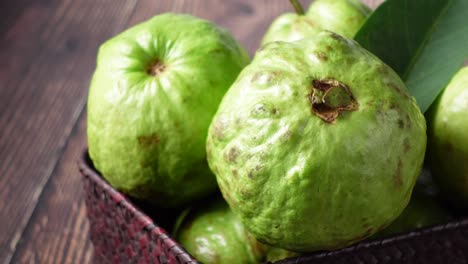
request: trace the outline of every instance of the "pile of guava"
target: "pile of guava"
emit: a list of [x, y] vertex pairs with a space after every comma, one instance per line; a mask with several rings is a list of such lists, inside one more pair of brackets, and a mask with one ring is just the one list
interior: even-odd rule
[[[404, 83], [395, 71], [352, 39], [372, 11], [358, 0], [315, 0], [306, 13], [297, 0], [290, 0], [297, 12], [281, 15], [271, 24], [252, 60], [228, 31], [211, 22], [188, 15], [170, 13], [162, 14], [133, 27], [105, 42], [99, 49], [96, 68], [90, 86], [87, 110], [87, 129], [89, 154], [94, 166], [112, 186], [130, 197], [153, 204], [157, 208], [185, 208], [175, 225], [173, 234], [189, 253], [204, 263], [257, 263], [276, 260], [316, 251], [339, 249], [368, 238], [376, 238], [446, 221], [451, 214], [438, 203], [439, 188], [455, 204], [463, 206], [468, 202], [468, 143], [468, 108], [468, 68], [459, 71], [425, 117]], [[421, 176], [425, 156], [435, 179], [428, 191]]]

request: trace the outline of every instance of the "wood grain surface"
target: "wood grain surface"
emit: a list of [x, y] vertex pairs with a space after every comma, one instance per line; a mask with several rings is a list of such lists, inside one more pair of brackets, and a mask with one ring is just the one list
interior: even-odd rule
[[[86, 146], [86, 119], [85, 106], [89, 81], [95, 66], [95, 57], [100, 43], [128, 27], [163, 12], [175, 12], [188, 13], [213, 21], [226, 28], [253, 54], [258, 47], [261, 37], [273, 19], [280, 14], [292, 10], [287, 0], [138, 0], [17, 0], [13, 1], [0, 1], [0, 263], [92, 263], [92, 247], [87, 235], [88, 226], [84, 204], [81, 198], [81, 180], [75, 163]], [[381, 0], [363, 1], [374, 8]], [[312, 1], [302, 1], [305, 6]]]

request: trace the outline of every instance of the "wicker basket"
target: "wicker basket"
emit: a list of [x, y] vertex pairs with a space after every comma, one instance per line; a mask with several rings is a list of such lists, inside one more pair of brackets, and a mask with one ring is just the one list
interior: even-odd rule
[[[174, 210], [158, 209], [149, 210], [147, 205], [133, 201], [114, 189], [102, 179], [93, 167], [86, 151], [79, 163], [79, 168], [83, 178], [88, 217], [90, 222], [90, 237], [94, 246], [96, 263], [199, 263], [173, 239], [169, 236], [163, 227], [169, 228], [178, 212]], [[291, 264], [296, 263], [391, 263], [439, 263], [447, 264], [468, 263], [468, 217], [457, 221], [428, 228], [419, 229], [412, 232], [389, 238], [371, 241], [365, 241], [350, 247], [335, 251], [310, 254], [302, 257], [286, 259], [275, 263]], [[153, 213], [148, 215], [144, 211]], [[154, 224], [153, 219], [159, 224]]]

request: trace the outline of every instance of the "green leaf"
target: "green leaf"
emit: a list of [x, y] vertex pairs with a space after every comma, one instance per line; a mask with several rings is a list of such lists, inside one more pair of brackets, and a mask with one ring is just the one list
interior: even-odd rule
[[422, 112], [426, 111], [442, 89], [446, 86], [455, 73], [463, 64], [468, 55], [468, 0], [387, 0], [378, 7], [362, 27], [355, 37], [356, 41], [373, 53], [395, 70], [405, 82], [411, 94], [415, 97]]

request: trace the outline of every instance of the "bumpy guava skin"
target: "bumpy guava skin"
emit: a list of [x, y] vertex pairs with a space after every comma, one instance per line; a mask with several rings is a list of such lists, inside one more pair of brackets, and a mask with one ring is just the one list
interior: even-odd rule
[[394, 71], [356, 43], [331, 32], [323, 32], [314, 37], [295, 42], [274, 42], [267, 45], [255, 55], [254, 61], [245, 68], [225, 96], [211, 124], [207, 142], [208, 163], [215, 174], [223, 195], [235, 214], [239, 216], [248, 230], [259, 240], [273, 246], [299, 252], [339, 248], [368, 237], [387, 226], [400, 214], [407, 204], [423, 162], [426, 144], [426, 128], [425, 119], [404, 84]]
[[445, 193], [447, 199], [462, 207], [468, 207], [468, 67], [464, 67], [455, 75], [431, 108], [428, 115], [428, 162], [435, 179]]
[[97, 65], [90, 87], [88, 102], [88, 136], [89, 152], [95, 166], [114, 187], [136, 197], [164, 207], [179, 205], [216, 189], [216, 182], [206, 163], [205, 141], [209, 124], [225, 92], [233, 82], [242, 68], [249, 62], [248, 55], [231, 36], [228, 32], [207, 21], [186, 15], [166, 14], [157, 16], [118, 35], [104, 43], [99, 50]]
[[359, 0], [315, 0], [310, 6], [306, 14], [309, 17], [322, 29], [329, 30], [346, 37], [353, 38], [365, 21], [367, 17], [371, 12], [371, 9], [364, 4]]
[[359, 29], [371, 11], [369, 8], [358, 0], [315, 0], [311, 5], [307, 14], [295, 13], [287, 13], [282, 15], [275, 19], [265, 34], [262, 40], [262, 45], [275, 41], [283, 41], [290, 42], [313, 36], [326, 29], [347, 37], [352, 38]]
[[266, 246], [263, 245], [250, 235], [246, 231], [240, 220], [235, 216], [223, 200], [219, 199], [214, 201], [207, 205], [191, 211], [186, 215], [181, 215], [180, 225], [176, 231], [176, 240], [180, 242], [186, 250], [202, 263], [211, 264], [240, 263], [238, 264], [260, 263], [264, 258]]

